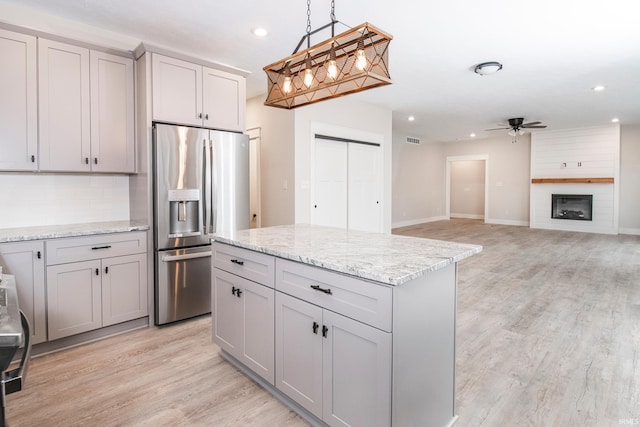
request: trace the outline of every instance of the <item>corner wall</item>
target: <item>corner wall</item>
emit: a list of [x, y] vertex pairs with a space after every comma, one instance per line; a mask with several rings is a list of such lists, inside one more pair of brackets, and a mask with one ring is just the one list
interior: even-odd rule
[[259, 96], [247, 100], [246, 111], [246, 129], [261, 128], [260, 179], [262, 227], [278, 225], [291, 224], [295, 221], [295, 198], [294, 137], [294, 111], [263, 106], [264, 96]]
[[619, 226], [619, 233], [624, 234], [633, 234], [640, 235], [640, 130], [640, 126], [621, 126], [620, 131], [620, 183]]

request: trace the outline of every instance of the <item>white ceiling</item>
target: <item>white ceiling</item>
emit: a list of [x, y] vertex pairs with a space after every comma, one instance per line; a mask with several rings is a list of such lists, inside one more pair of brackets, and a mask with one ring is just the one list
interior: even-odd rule
[[[394, 131], [428, 141], [450, 141], [468, 138], [472, 131], [480, 138], [493, 134], [484, 130], [513, 117], [524, 117], [526, 121], [543, 121], [551, 130], [608, 124], [614, 116], [623, 124], [640, 124], [640, 0], [540, 0], [533, 2], [510, 0], [370, 0], [364, 1], [336, 0], [336, 18], [351, 27], [367, 21], [394, 36], [390, 49], [390, 73], [395, 84], [352, 95], [366, 101], [383, 104], [392, 109]], [[302, 0], [245, 0], [227, 1], [203, 0], [0, 0], [0, 7], [34, 8], [33, 14], [53, 14], [59, 17], [128, 36], [126, 49], [133, 49], [139, 40], [248, 70], [247, 93], [249, 97], [266, 93], [266, 77], [261, 68], [290, 54], [306, 31], [306, 2]], [[314, 29], [329, 22], [330, 0], [311, 0], [311, 22]], [[472, 72], [475, 63], [499, 60], [504, 66], [503, 70], [491, 76], [480, 76]], [[249, 31], [258, 25], [266, 28], [270, 34], [264, 39], [255, 38]], [[596, 85], [606, 85], [606, 91], [596, 93], [590, 89]], [[312, 43], [330, 37], [322, 32]], [[406, 121], [409, 115], [415, 116], [415, 122]]]

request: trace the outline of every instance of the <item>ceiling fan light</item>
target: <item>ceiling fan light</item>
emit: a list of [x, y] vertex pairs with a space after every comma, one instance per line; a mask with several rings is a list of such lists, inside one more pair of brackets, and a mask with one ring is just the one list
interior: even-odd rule
[[513, 136], [511, 137], [516, 136], [516, 130], [512, 129], [510, 131], [509, 129], [508, 135]]
[[502, 69], [502, 64], [498, 62], [493, 61], [489, 62], [486, 62], [476, 65], [474, 72], [480, 75], [488, 75], [493, 74]]
[[518, 132], [519, 135], [524, 135], [525, 132], [524, 129], [519, 129]]

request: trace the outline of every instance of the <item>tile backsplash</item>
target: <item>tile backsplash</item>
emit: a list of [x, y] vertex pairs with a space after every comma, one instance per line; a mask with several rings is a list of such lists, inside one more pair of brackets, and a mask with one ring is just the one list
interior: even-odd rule
[[121, 175], [84, 175], [62, 174], [26, 174], [0, 173], [0, 228], [10, 228], [26, 226], [35, 226], [125, 220], [129, 220], [129, 177]]

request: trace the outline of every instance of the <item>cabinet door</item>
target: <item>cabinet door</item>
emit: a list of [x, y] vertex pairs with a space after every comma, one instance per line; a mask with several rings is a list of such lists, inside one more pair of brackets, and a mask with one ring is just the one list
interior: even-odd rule
[[18, 301], [20, 308], [30, 321], [32, 343], [35, 344], [46, 341], [47, 337], [46, 324], [45, 297], [45, 286], [44, 245], [42, 241], [31, 241], [29, 242], [21, 242], [0, 244], [0, 264], [4, 267], [2, 272], [15, 275], [18, 297]]
[[243, 308], [243, 352], [241, 361], [247, 366], [270, 383], [274, 384], [275, 377], [274, 372], [274, 308], [275, 290], [259, 284], [243, 279], [240, 296]]
[[153, 120], [182, 124], [189, 124], [199, 126], [203, 125], [202, 102], [202, 66], [153, 53], [152, 58], [152, 94]]
[[35, 170], [37, 166], [37, 118], [36, 41], [35, 37], [7, 31], [0, 29], [0, 93], [0, 166], [0, 170]]
[[90, 116], [89, 49], [43, 39], [38, 39], [39, 75], [39, 120], [40, 142], [40, 169], [47, 171], [90, 171]]
[[134, 172], [134, 102], [133, 79], [133, 63], [132, 59], [95, 51], [90, 51], [91, 92], [91, 170], [98, 172]]
[[328, 327], [327, 335], [323, 341], [323, 421], [332, 426], [389, 426], [391, 422], [391, 334], [326, 310], [323, 313], [323, 324]]
[[48, 318], [48, 339], [53, 340], [99, 328], [102, 326], [101, 303], [101, 275], [100, 270], [101, 264], [99, 260], [88, 261], [51, 266], [47, 267], [47, 296]]
[[102, 326], [107, 326], [147, 316], [147, 258], [145, 253], [104, 259], [102, 259]]
[[215, 268], [213, 272], [212, 312], [214, 316], [213, 339], [219, 346], [269, 382], [274, 385], [274, 303], [275, 293], [273, 289]]
[[212, 281], [212, 310], [214, 318], [213, 333], [213, 339], [216, 344], [236, 358], [240, 360], [242, 353], [242, 327], [243, 317], [241, 300], [235, 296], [236, 289], [240, 286], [237, 283], [238, 277], [213, 268]]
[[218, 70], [204, 67], [203, 72], [203, 100], [204, 126], [211, 128], [243, 132], [245, 131], [246, 82], [244, 77]]
[[281, 293], [277, 291], [275, 308], [276, 328], [276, 387], [303, 407], [318, 417], [322, 418], [322, 309], [318, 307]]

